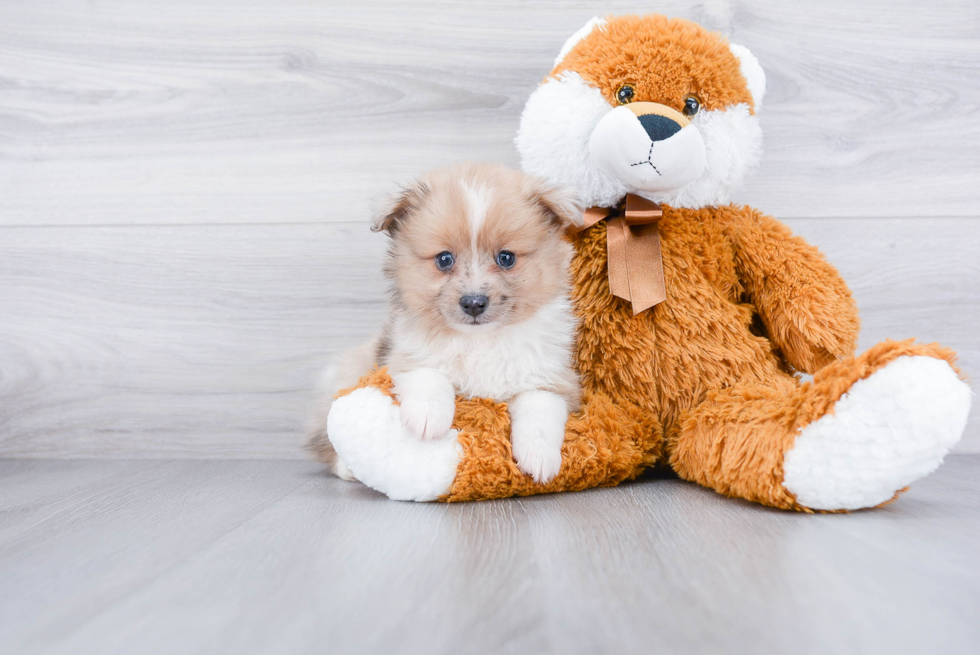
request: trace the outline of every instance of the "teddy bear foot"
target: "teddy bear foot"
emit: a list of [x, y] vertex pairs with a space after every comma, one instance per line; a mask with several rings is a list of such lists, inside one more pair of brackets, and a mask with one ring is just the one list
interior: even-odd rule
[[330, 439], [340, 458], [359, 481], [395, 500], [432, 501], [448, 493], [455, 476], [461, 453], [456, 430], [449, 430], [442, 438], [422, 441], [403, 424], [399, 408], [390, 397], [374, 387], [364, 387], [337, 399], [331, 407], [326, 427]]
[[851, 510], [877, 506], [892, 499], [897, 492], [936, 469], [952, 446], [961, 438], [968, 417], [972, 392], [946, 361], [926, 356], [902, 356], [856, 383], [837, 402], [830, 413], [803, 428], [796, 437], [794, 447], [785, 454], [783, 487], [794, 495], [799, 505], [816, 510]]

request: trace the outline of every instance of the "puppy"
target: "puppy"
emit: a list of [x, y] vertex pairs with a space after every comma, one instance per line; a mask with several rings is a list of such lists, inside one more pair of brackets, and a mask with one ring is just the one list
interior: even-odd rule
[[508, 402], [513, 452], [518, 467], [538, 482], [551, 481], [561, 468], [561, 451], [568, 414], [580, 406], [580, 386], [572, 361], [577, 323], [570, 301], [569, 266], [573, 247], [563, 236], [568, 227], [581, 225], [582, 211], [573, 192], [551, 186], [536, 178], [492, 164], [466, 164], [431, 172], [394, 198], [375, 220], [372, 230], [386, 232], [391, 240], [383, 271], [390, 285], [390, 314], [380, 335], [343, 356], [329, 374], [331, 382], [313, 422], [308, 447], [341, 478], [354, 479], [331, 445], [325, 428], [330, 402], [336, 390], [353, 385], [376, 364], [389, 367], [404, 426], [422, 440], [446, 437], [454, 419], [456, 395]]

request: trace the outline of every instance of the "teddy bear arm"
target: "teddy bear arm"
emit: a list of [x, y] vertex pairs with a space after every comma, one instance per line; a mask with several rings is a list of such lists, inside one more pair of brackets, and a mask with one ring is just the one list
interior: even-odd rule
[[767, 331], [767, 335], [794, 369], [807, 373], [813, 373], [832, 361], [852, 355], [856, 349], [859, 326], [857, 308], [849, 289], [834, 266], [830, 264], [818, 249], [792, 233], [786, 226], [774, 219], [746, 207], [731, 224], [730, 235], [735, 247], [736, 267], [750, 301], [754, 304]]

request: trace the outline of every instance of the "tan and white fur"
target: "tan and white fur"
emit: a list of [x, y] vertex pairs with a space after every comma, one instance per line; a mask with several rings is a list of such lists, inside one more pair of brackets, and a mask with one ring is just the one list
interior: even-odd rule
[[396, 196], [376, 217], [373, 230], [387, 232], [391, 241], [384, 268], [390, 287], [390, 313], [381, 334], [347, 354], [328, 373], [331, 380], [313, 421], [309, 449], [338, 476], [351, 480], [355, 476], [333, 450], [325, 425], [335, 390], [352, 385], [375, 365], [389, 367], [403, 425], [423, 441], [450, 437], [457, 396], [486, 398], [509, 403], [513, 455], [520, 470], [544, 483], [558, 475], [567, 415], [578, 408], [580, 389], [573, 362], [576, 321], [569, 296], [568, 268], [573, 248], [563, 236], [569, 226], [581, 224], [582, 214], [573, 192], [551, 186], [534, 177], [496, 165], [468, 164], [432, 171]]

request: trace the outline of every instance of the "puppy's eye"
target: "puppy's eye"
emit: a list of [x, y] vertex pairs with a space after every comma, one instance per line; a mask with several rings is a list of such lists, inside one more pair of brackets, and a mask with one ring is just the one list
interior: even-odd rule
[[516, 263], [516, 255], [510, 251], [503, 250], [497, 254], [496, 261], [499, 266], [504, 269], [511, 269]]
[[447, 251], [444, 251], [435, 256], [435, 263], [437, 268], [442, 271], [448, 271], [454, 264], [455, 260], [453, 254]]
[[686, 97], [684, 103], [683, 114], [690, 117], [698, 113], [700, 106], [700, 102], [696, 95], [691, 94]]
[[616, 93], [616, 98], [620, 105], [628, 104], [633, 101], [635, 94], [634, 88], [628, 84], [620, 86]]

